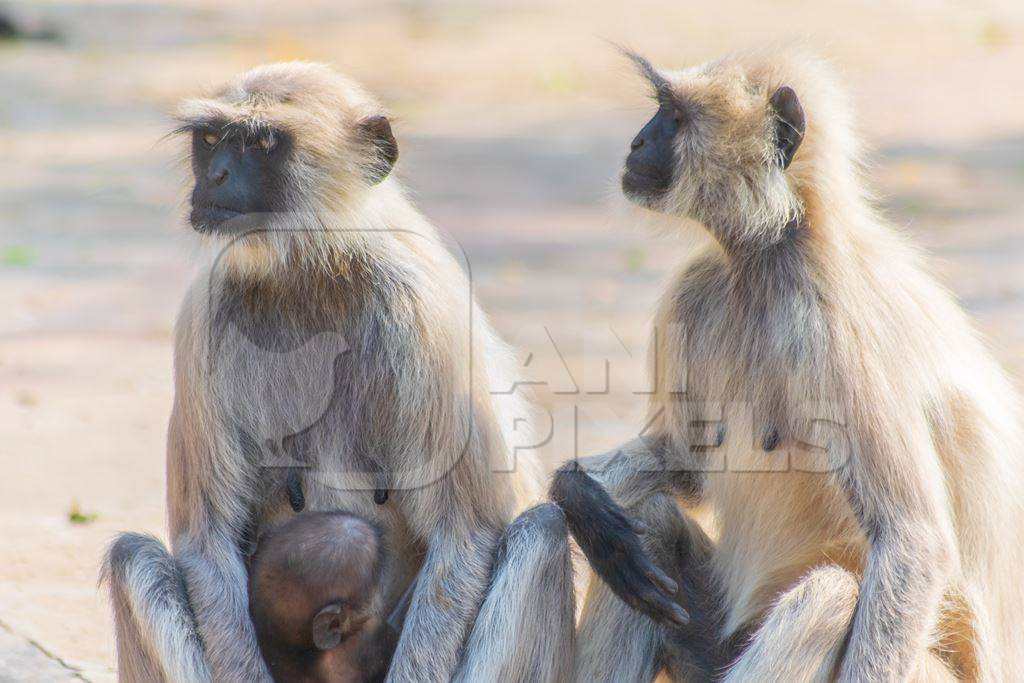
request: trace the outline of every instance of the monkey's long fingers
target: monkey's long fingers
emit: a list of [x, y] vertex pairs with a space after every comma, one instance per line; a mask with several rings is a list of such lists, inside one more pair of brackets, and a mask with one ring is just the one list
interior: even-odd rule
[[[690, 622], [691, 618], [688, 612], [673, 600], [660, 596], [653, 598], [656, 602], [656, 609], [653, 612], [641, 610], [649, 616], [657, 621], [679, 627], [687, 626]], [[655, 607], [650, 602], [651, 598], [648, 598], [648, 607]]]
[[653, 564], [649, 564], [646, 573], [647, 578], [653, 582], [661, 591], [673, 597], [678, 590], [678, 584], [662, 570]]
[[[622, 583], [617, 586], [609, 582], [609, 587], [632, 608], [647, 615], [658, 622], [676, 626], [684, 626], [690, 623], [690, 614], [674, 600], [675, 590], [666, 590], [670, 587], [677, 590], [676, 584], [659, 569], [645, 559], [636, 558], [635, 567], [628, 571], [621, 577]], [[658, 580], [653, 579], [658, 576]]]
[[644, 604], [639, 609], [659, 621], [684, 626], [690, 622], [690, 615], [675, 599], [678, 589], [677, 583], [645, 557], [639, 562], [645, 578], [651, 587], [639, 592], [638, 597]]

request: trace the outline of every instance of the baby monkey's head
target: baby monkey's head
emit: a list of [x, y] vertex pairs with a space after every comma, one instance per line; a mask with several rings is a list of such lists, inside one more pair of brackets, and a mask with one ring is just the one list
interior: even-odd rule
[[301, 513], [262, 535], [250, 565], [250, 611], [261, 649], [275, 680], [341, 683], [358, 683], [384, 679], [397, 636], [383, 620], [381, 586], [383, 555], [380, 534], [367, 520], [344, 513]]

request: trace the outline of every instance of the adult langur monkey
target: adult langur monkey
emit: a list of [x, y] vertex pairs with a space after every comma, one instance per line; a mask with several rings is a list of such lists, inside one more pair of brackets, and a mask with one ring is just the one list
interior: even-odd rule
[[[797, 55], [750, 54], [669, 73], [634, 58], [655, 89], [658, 111], [633, 140], [621, 182], [627, 197], [644, 208], [698, 222], [713, 239], [680, 269], [656, 314], [656, 389], [644, 435], [616, 451], [584, 462], [585, 472], [570, 463], [556, 477], [553, 492], [590, 561], [602, 577], [584, 608], [576, 657], [578, 680], [648, 680], [664, 665], [674, 678], [774, 681], [1024, 680], [1024, 551], [1024, 473], [1016, 394], [952, 297], [929, 275], [916, 251], [871, 208], [859, 174], [856, 144], [834, 79], [820, 62]], [[715, 522], [714, 544], [674, 503], [707, 505]], [[640, 618], [612, 596], [609, 590], [654, 617], [663, 627]]]
[[185, 300], [176, 327], [176, 392], [168, 439], [168, 498], [171, 551], [150, 537], [126, 533], [112, 544], [106, 566], [115, 612], [121, 678], [130, 681], [267, 681], [270, 677], [249, 618], [245, 557], [262, 530], [301, 510], [345, 511], [380, 527], [391, 560], [384, 571], [385, 610], [390, 611], [415, 578], [415, 586], [387, 681], [505, 680], [555, 681], [572, 665], [573, 607], [567, 533], [561, 511], [550, 503], [513, 516], [535, 495], [536, 469], [526, 456], [510, 464], [507, 422], [490, 392], [508, 370], [505, 350], [474, 303], [466, 276], [390, 174], [398, 148], [381, 107], [360, 87], [321, 64], [290, 63], [261, 67], [243, 74], [208, 98], [185, 101], [180, 110], [182, 132], [189, 137], [195, 181], [190, 222], [213, 248]]

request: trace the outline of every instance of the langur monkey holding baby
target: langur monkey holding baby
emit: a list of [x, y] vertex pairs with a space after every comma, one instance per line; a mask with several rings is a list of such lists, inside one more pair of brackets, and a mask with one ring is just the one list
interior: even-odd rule
[[[657, 112], [633, 140], [621, 182], [628, 199], [657, 213], [697, 222], [711, 238], [679, 271], [656, 312], [652, 370], [657, 384], [643, 435], [613, 452], [566, 465], [551, 489], [581, 547], [600, 576], [584, 606], [576, 659], [578, 681], [649, 681], [663, 666], [674, 680], [787, 681], [1024, 680], [1024, 463], [1017, 395], [953, 298], [930, 275], [914, 247], [870, 207], [843, 98], [827, 66], [805, 56], [747, 54], [680, 71], [661, 71], [638, 56], [634, 59], [655, 90]], [[707, 534], [675, 504], [709, 509], [715, 529]], [[634, 613], [623, 602], [654, 616], [657, 624]]]
[[120, 675], [123, 681], [254, 682], [271, 680], [249, 612], [247, 558], [261, 533], [300, 511], [338, 511], [370, 521], [391, 552], [379, 578], [385, 615], [414, 587], [386, 680], [409, 682], [464, 680], [557, 681], [571, 668], [574, 612], [567, 532], [561, 510], [549, 503], [518, 514], [537, 493], [537, 469], [526, 453], [512, 461], [512, 431], [525, 413], [492, 395], [491, 386], [510, 386], [510, 358], [473, 299], [469, 281], [430, 224], [416, 211], [391, 173], [399, 148], [384, 110], [361, 87], [321, 64], [286, 63], [249, 70], [207, 98], [187, 100], [179, 111], [194, 176], [189, 222], [211, 248], [180, 309], [175, 339], [175, 397], [168, 438], [167, 469], [170, 551], [152, 537], [125, 533], [113, 543], [104, 566], [114, 606]]

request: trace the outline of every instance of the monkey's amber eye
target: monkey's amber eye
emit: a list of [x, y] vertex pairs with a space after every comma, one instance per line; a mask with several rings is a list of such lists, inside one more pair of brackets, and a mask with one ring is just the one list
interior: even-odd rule
[[268, 135], [260, 138], [257, 143], [260, 148], [265, 152], [270, 152], [276, 145], [276, 141], [273, 136]]
[[214, 132], [210, 131], [203, 134], [202, 138], [205, 144], [211, 147], [215, 146], [220, 139], [218, 135]]

